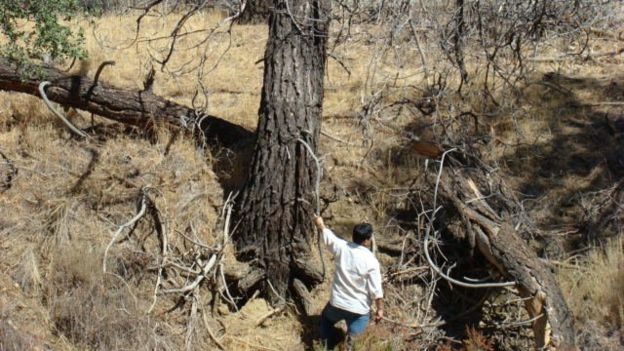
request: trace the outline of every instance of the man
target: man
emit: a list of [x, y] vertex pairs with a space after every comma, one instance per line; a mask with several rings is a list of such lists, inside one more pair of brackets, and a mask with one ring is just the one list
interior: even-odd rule
[[322, 312], [320, 326], [321, 341], [331, 351], [339, 339], [333, 327], [338, 321], [345, 320], [347, 325], [347, 343], [350, 345], [353, 336], [363, 333], [369, 321], [370, 310], [373, 300], [376, 308], [374, 318], [377, 323], [383, 318], [383, 294], [379, 262], [368, 248], [372, 241], [373, 229], [371, 225], [367, 223], [358, 224], [353, 229], [352, 242], [348, 242], [336, 236], [330, 229], [326, 228], [322, 217], [315, 217], [314, 222], [318, 229], [322, 230], [323, 240], [333, 254], [335, 263], [335, 272], [333, 280], [330, 300]]

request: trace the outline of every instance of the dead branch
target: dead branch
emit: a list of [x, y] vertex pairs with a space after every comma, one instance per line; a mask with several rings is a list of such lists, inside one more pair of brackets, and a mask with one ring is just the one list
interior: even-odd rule
[[189, 315], [186, 326], [186, 330], [185, 343], [187, 351], [191, 351], [193, 343], [192, 341], [195, 328], [195, 324], [196, 318], [198, 311], [198, 305], [197, 307], [198, 301], [197, 293], [196, 291], [193, 293], [191, 307], [189, 313]]
[[245, 346], [247, 350], [249, 348], [253, 349], [269, 351], [280, 351], [280, 350], [259, 345], [251, 343], [245, 340], [235, 337], [228, 335], [226, 337], [233, 341], [234, 341]]
[[167, 263], [168, 257], [169, 248], [168, 241], [167, 232], [162, 223], [160, 219], [160, 214], [158, 210], [152, 201], [148, 197], [147, 199], [149, 202], [150, 207], [149, 212], [155, 224], [156, 231], [159, 236], [161, 247], [161, 261], [159, 265], [158, 270], [157, 280], [154, 288], [153, 299], [152, 305], [150, 307], [147, 312], [148, 314], [152, 311], [156, 304], [158, 296], [158, 291], [160, 287], [162, 282], [163, 272]]
[[262, 270], [258, 269], [253, 269], [246, 275], [238, 281], [237, 286], [238, 290], [244, 292], [248, 291], [257, 284], [265, 278], [265, 274]]
[[217, 346], [220, 350], [225, 350], [224, 346], [221, 342], [214, 334], [209, 324], [207, 315], [205, 309], [202, 309], [202, 317], [204, 325], [211, 339]]
[[180, 235], [185, 239], [192, 243], [193, 244], [205, 249], [213, 249], [213, 248], [195, 239], [191, 238], [180, 231], [176, 231], [176, 233]]
[[[97, 70], [93, 80], [93, 84], [89, 89], [87, 93], [87, 99], [89, 99], [93, 93], [93, 92], [97, 86], [98, 85], [100, 76], [103, 70], [106, 66], [113, 66], [116, 64], [115, 61], [108, 60], [110, 61], [103, 61], [99, 66]], [[84, 74], [81, 76], [85, 76]]]
[[198, 263], [201, 268], [202, 266], [201, 273], [195, 279], [192, 283], [185, 286], [181, 288], [160, 290], [162, 294], [180, 293], [185, 293], [196, 289], [215, 265], [217, 259], [217, 255], [212, 255], [209, 260], [204, 263], [202, 260], [198, 259]]
[[622, 204], [624, 204], [624, 180], [621, 180], [611, 187], [598, 193], [599, 199], [599, 204], [594, 210], [590, 211], [591, 214], [586, 216], [584, 228], [587, 228], [585, 236], [588, 241], [595, 241], [599, 239], [599, 233], [605, 230], [609, 223], [617, 219], [624, 208]]
[[404, 323], [385, 317], [384, 316], [382, 320], [390, 323], [396, 325], [407, 328], [418, 329], [433, 328], [437, 328], [446, 325], [446, 321], [436, 321], [431, 323], [423, 324], [414, 323], [410, 324]]
[[583, 28], [583, 30], [595, 35], [599, 37], [608, 38], [614, 40], [620, 41], [624, 41], [624, 31], [619, 31], [619, 33], [615, 33], [609, 32], [608, 31], [597, 28], [591, 27], [587, 27], [589, 28]]
[[[322, 176], [322, 168], [320, 159], [316, 156], [309, 144], [300, 138], [296, 140], [303, 145], [307, 151], [314, 161], [316, 166], [316, 177], [314, 191], [316, 206], [315, 215], [320, 216], [321, 215], [320, 206], [320, 183]], [[317, 241], [318, 249], [322, 267], [322, 280], [325, 280], [326, 273], [326, 269], [321, 246], [322, 236], [321, 238], [322, 233], [317, 229]]]
[[294, 279], [293, 283], [292, 283], [295, 294], [298, 296], [300, 304], [302, 305], [304, 314], [306, 316], [312, 316], [312, 304], [311, 306], [312, 297], [310, 293], [304, 284], [298, 279]]
[[277, 308], [276, 308], [262, 316], [256, 321], [255, 326], [257, 327], [263, 324], [264, 322], [265, 321], [275, 315], [280, 313], [285, 310], [286, 305], [284, 305]]
[[39, 93], [45, 104], [51, 112], [64, 122], [64, 124], [73, 132], [77, 135], [83, 138], [87, 138], [89, 136], [84, 132], [77, 128], [61, 113], [56, 110], [52, 105], [45, 93], [45, 87], [51, 84], [49, 81], [44, 81], [39, 84]]
[[301, 143], [305, 148], [309, 154], [313, 159], [316, 165], [317, 172], [316, 173], [315, 191], [316, 213], [318, 215], [320, 215], [320, 202], [319, 195], [320, 181], [322, 177], [322, 170], [321, 163], [318, 157], [314, 153], [311, 147], [304, 140], [300, 138], [296, 140]]
[[107, 271], [107, 261], [108, 253], [113, 244], [117, 241], [118, 236], [121, 234], [124, 229], [133, 225], [141, 218], [145, 215], [147, 206], [147, 196], [145, 193], [145, 188], [143, 188], [141, 196], [141, 205], [140, 209], [136, 215], [131, 219], [127, 222], [119, 226], [119, 227], [113, 235], [111, 239], [104, 252], [103, 263], [103, 272], [106, 273]]
[[347, 145], [353, 147], [358, 147], [360, 148], [364, 146], [360, 145], [359, 145], [351, 143], [335, 136], [325, 131], [321, 131], [320, 134], [330, 139], [331, 140]]
[[435, 215], [440, 208], [436, 208], [437, 196], [444, 165], [444, 161], [447, 154], [457, 150], [455, 149], [451, 149], [444, 152], [442, 155], [439, 169], [434, 190], [433, 204], [434, 208], [430, 217], [429, 224], [427, 227], [424, 238], [423, 250], [428, 263], [435, 272], [450, 283], [467, 288], [487, 288], [513, 286], [516, 285], [516, 282], [503, 282], [481, 283], [471, 283], [458, 280], [451, 277], [442, 271], [431, 258], [428, 247], [431, 230], [433, 229], [433, 224], [435, 220]]
[[225, 291], [225, 296], [222, 295], [227, 302], [234, 308], [234, 310], [238, 312], [238, 307], [228, 288], [227, 283], [224, 272], [223, 264], [219, 262], [219, 270], [221, 281], [223, 285], [223, 291]]
[[230, 229], [231, 218], [235, 200], [238, 195], [238, 192], [230, 192], [227, 198], [223, 207], [222, 216], [223, 221], [224, 220], [223, 238], [222, 245], [222, 251], [226, 246], [231, 236], [232, 231]]
[[543, 313], [533, 317], [525, 320], [510, 322], [504, 322], [496, 323], [495, 326], [500, 328], [517, 327], [517, 326], [530, 325], [532, 324], [539, 319], [545, 316], [544, 315]]
[[[574, 347], [574, 331], [572, 317], [557, 283], [552, 273], [522, 239], [516, 229], [505, 219], [488, 218], [486, 206], [482, 206], [484, 213], [479, 213], [477, 203], [485, 200], [474, 191], [477, 183], [470, 184], [473, 179], [481, 179], [470, 174], [466, 166], [459, 167], [449, 167], [448, 174], [437, 175], [436, 181], [440, 183], [441, 194], [446, 203], [454, 207], [462, 217], [467, 218], [466, 226], [473, 229], [477, 247], [490, 263], [503, 275], [514, 279], [521, 297], [526, 299], [525, 306], [532, 321], [536, 347], [552, 346], [557, 347]], [[497, 179], [491, 171], [487, 176], [490, 181], [494, 181], [501, 186], [503, 180]], [[480, 200], [467, 203], [461, 200], [473, 198], [476, 194]], [[513, 206], [514, 200], [506, 199], [502, 203]], [[515, 211], [511, 206], [508, 211]]]
[[538, 57], [530, 58], [529, 61], [536, 62], [557, 62], [570, 60], [579, 59], [585, 60], [611, 56], [616, 56], [624, 53], [624, 47], [609, 51], [590, 53], [585, 54], [571, 53], [567, 53], [561, 54], [557, 56], [543, 57]]
[[[230, 193], [227, 198], [223, 208], [222, 217], [224, 220], [223, 239], [220, 254], [224, 254], [223, 253], [230, 238], [232, 233], [230, 229], [232, 213], [235, 204], [234, 202], [238, 194], [239, 193]], [[219, 268], [218, 266], [219, 273], [223, 286], [223, 291], [225, 291], [225, 296], [223, 296], [226, 301], [231, 304], [235, 311], [238, 311], [238, 307], [236, 303], [229, 290], [225, 276], [223, 263], [219, 261]]]

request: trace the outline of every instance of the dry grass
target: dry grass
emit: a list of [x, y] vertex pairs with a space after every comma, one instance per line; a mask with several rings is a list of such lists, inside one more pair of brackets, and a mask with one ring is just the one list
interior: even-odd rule
[[495, 349], [492, 341], [487, 339], [480, 331], [474, 328], [470, 327], [466, 330], [467, 338], [459, 345], [447, 342], [438, 347], [436, 351], [494, 351]]
[[[3, 286], [19, 286], [20, 293], [0, 289], [0, 308], [15, 303], [23, 305], [26, 300], [43, 312], [35, 316], [14, 309], [0, 317], [5, 348], [36, 349], [41, 345], [54, 343], [54, 350], [89, 349], [113, 350], [122, 349], [175, 349], [184, 344], [183, 332], [185, 324], [183, 315], [161, 318], [146, 314], [152, 299], [155, 277], [150, 269], [158, 262], [159, 242], [152, 222], [148, 219], [140, 221], [132, 237], [113, 246], [107, 263], [113, 275], [102, 275], [103, 250], [119, 224], [124, 223], [136, 213], [136, 202], [142, 187], [149, 186], [155, 190], [150, 194], [166, 225], [171, 247], [176, 247], [183, 256], [188, 249], [179, 233], [191, 232], [206, 244], [212, 244], [216, 238], [214, 232], [222, 202], [222, 190], [210, 166], [211, 157], [189, 140], [180, 139], [172, 140], [169, 133], [163, 132], [155, 142], [112, 125], [102, 125], [100, 139], [83, 142], [72, 140], [63, 127], [58, 125], [36, 99], [3, 93], [0, 117], [0, 140], [1, 150], [17, 170], [17, 174], [0, 197], [0, 227], [1, 273], [10, 275], [13, 282]], [[157, 306], [156, 313], [160, 313], [176, 303], [165, 296]], [[192, 335], [198, 346], [206, 343], [207, 337], [203, 331]], [[89, 121], [79, 118], [75, 124], [86, 125]]]
[[560, 284], [575, 317], [578, 334], [577, 338], [579, 343], [587, 349], [620, 350], [622, 346], [622, 335], [624, 335], [624, 247], [620, 236], [602, 247], [595, 248], [585, 257], [579, 257], [573, 265], [563, 265], [560, 269], [557, 276]]
[[[208, 32], [214, 31], [205, 45], [198, 48], [194, 47], [205, 37], [205, 32], [199, 34], [182, 37], [176, 44], [176, 51], [167, 67], [167, 72], [158, 72], [154, 85], [154, 92], [178, 102], [190, 105], [194, 94], [197, 71], [191, 68], [198, 66], [200, 55], [207, 54], [205, 77], [202, 82], [208, 87], [209, 99], [207, 112], [254, 129], [262, 76], [262, 66], [253, 63], [263, 56], [263, 44], [266, 39], [266, 30], [263, 26], [235, 27], [230, 36], [227, 32], [227, 26], [221, 25], [222, 14], [215, 11], [207, 11], [190, 19], [184, 27], [190, 30], [204, 30]], [[93, 26], [85, 20], [79, 24], [92, 29], [94, 34], [87, 37], [86, 46], [90, 54], [88, 74], [93, 75], [102, 61], [114, 60], [117, 64], [103, 71], [102, 80], [123, 87], [134, 89], [142, 87], [142, 82], [152, 64], [149, 52], [158, 57], [164, 57], [170, 41], [166, 40], [147, 41], [148, 38], [159, 37], [171, 31], [182, 14], [164, 17], [150, 16], [144, 20], [138, 44], [129, 45], [135, 37], [136, 22], [132, 16], [123, 17], [108, 15], [94, 21]]]
[[275, 315], [258, 325], [258, 321], [274, 310], [264, 299], [254, 299], [249, 302], [237, 313], [224, 316], [223, 321], [228, 327], [225, 342], [229, 349], [236, 350], [256, 350], [265, 347], [270, 349], [289, 350], [296, 350], [304, 348], [300, 336], [303, 327], [295, 321], [297, 317], [286, 311]]
[[6, 316], [0, 314], [0, 350], [7, 351], [33, 350], [40, 349], [37, 341], [32, 336], [25, 332], [17, 329], [13, 326], [10, 320], [7, 320]]
[[52, 333], [52, 325], [47, 317], [47, 311], [38, 299], [25, 295], [18, 284], [9, 276], [0, 271], [0, 350], [32, 350], [63, 349], [66, 345], [62, 339]]
[[28, 295], [36, 296], [40, 291], [43, 282], [38, 263], [38, 258], [32, 247], [26, 250], [22, 256], [14, 274], [14, 279], [19, 285], [23, 292]]
[[581, 259], [574, 267], [562, 268], [558, 274], [560, 283], [570, 306], [579, 322], [581, 327], [591, 321], [595, 321], [611, 333], [617, 331], [624, 334], [624, 246], [621, 238], [614, 240], [603, 247], [594, 249], [587, 257]]
[[354, 350], [369, 351], [390, 351], [405, 350], [409, 348], [407, 344], [403, 339], [401, 334], [398, 335], [390, 330], [379, 325], [371, 325], [363, 336], [354, 341]]
[[62, 334], [77, 346], [95, 350], [121, 350], [125, 349], [146, 350], [169, 350], [175, 347], [175, 336], [170, 326], [157, 322], [143, 312], [147, 301], [143, 298], [139, 300], [135, 295], [136, 291], [124, 282], [123, 278], [112, 274], [104, 275], [101, 270], [101, 252], [93, 252], [88, 246], [74, 245], [54, 252], [45, 298], [50, 313], [50, 317], [58, 333]]

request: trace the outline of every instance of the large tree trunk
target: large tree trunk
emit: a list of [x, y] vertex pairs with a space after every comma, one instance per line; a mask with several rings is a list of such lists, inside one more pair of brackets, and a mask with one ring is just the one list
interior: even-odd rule
[[0, 90], [20, 92], [40, 97], [38, 87], [42, 79], [49, 80], [51, 84], [47, 89], [47, 95], [50, 100], [68, 107], [72, 107], [86, 111], [123, 123], [149, 128], [155, 124], [164, 124], [174, 128], [197, 132], [202, 131], [196, 136], [207, 137], [208, 142], [214, 142], [227, 147], [244, 140], [252, 137], [252, 133], [241, 127], [232, 123], [214, 116], [205, 115], [190, 108], [165, 99], [154, 94], [150, 90], [140, 91], [127, 90], [113, 87], [101, 82], [96, 82], [85, 76], [68, 75], [56, 69], [48, 67], [38, 67], [37, 71], [41, 71], [44, 78], [34, 77], [17, 68], [5, 59], [0, 58]]
[[[243, 191], [238, 213], [240, 222], [236, 236], [239, 257], [245, 260], [254, 260], [265, 273], [265, 292], [271, 286], [280, 296], [284, 296], [295, 279], [300, 279], [309, 286], [319, 280], [317, 274], [311, 274], [307, 262], [314, 231], [311, 219], [314, 212], [314, 195], [317, 171], [315, 162], [300, 140], [304, 141], [315, 151], [320, 131], [323, 96], [323, 87], [330, 2], [326, 0], [274, 0], [269, 20], [270, 30], [264, 59], [265, 67], [256, 144], [248, 181]], [[267, 293], [268, 298], [275, 299], [275, 294]]]

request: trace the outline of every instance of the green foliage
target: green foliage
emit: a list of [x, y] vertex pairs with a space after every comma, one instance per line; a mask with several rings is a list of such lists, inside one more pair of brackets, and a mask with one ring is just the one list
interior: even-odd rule
[[46, 57], [52, 60], [61, 60], [79, 58], [85, 58], [87, 54], [84, 48], [84, 34], [82, 28], [74, 30], [67, 25], [79, 9], [75, 0], [0, 0], [0, 32], [2, 36], [0, 50], [0, 55], [20, 65], [28, 64], [34, 59], [42, 59]]

